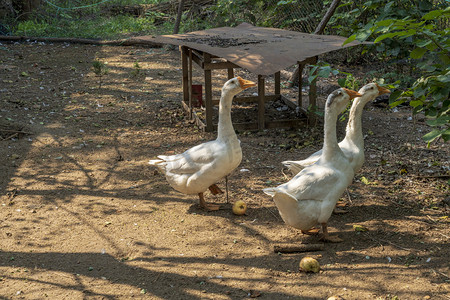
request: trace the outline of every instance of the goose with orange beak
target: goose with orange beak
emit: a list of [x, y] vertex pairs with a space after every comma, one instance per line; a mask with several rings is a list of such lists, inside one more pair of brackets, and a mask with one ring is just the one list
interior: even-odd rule
[[231, 109], [233, 97], [245, 89], [256, 86], [254, 82], [242, 79], [241, 77], [236, 77], [227, 81], [223, 86], [219, 106], [218, 136], [216, 140], [210, 141], [193, 147], [180, 154], [172, 155], [168, 156], [164, 155], [160, 155], [155, 159], [150, 160], [148, 164], [157, 166], [165, 175], [167, 182], [176, 190], [185, 194], [198, 194], [201, 208], [209, 211], [218, 210], [221, 205], [210, 204], [205, 201], [204, 194], [208, 189], [214, 194], [223, 193], [216, 184], [220, 180], [230, 174], [234, 169], [238, 167], [242, 159], [242, 151], [240, 146], [240, 142], [234, 130], [231, 119]]
[[[339, 144], [339, 146], [351, 163], [355, 173], [360, 170], [365, 160], [364, 153], [364, 140], [362, 128], [362, 115], [364, 107], [367, 103], [373, 100], [378, 96], [383, 94], [390, 93], [390, 90], [380, 86], [376, 83], [368, 83], [357, 92], [363, 96], [354, 99], [349, 113], [349, 117], [346, 129], [346, 136]], [[296, 161], [283, 161], [282, 164], [289, 168], [294, 175], [301, 171], [304, 168], [316, 162], [320, 157], [322, 153], [321, 149], [305, 159]]]
[[305, 168], [289, 181], [276, 187], [263, 189], [264, 192], [272, 197], [285, 223], [307, 234], [313, 233], [312, 228], [318, 224], [322, 225], [323, 235], [322, 240], [329, 242], [338, 242], [342, 241], [338, 236], [329, 236], [327, 223], [339, 198], [353, 179], [354, 173], [352, 166], [338, 145], [336, 134], [336, 124], [338, 115], [344, 110], [350, 100], [361, 95], [357, 92], [343, 88], [340, 88], [329, 95], [325, 106], [324, 143], [321, 155], [317, 162]]

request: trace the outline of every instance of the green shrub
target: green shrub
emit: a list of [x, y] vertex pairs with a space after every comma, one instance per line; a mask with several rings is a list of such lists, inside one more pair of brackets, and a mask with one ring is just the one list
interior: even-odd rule
[[416, 75], [414, 83], [405, 90], [398, 90], [392, 93], [390, 97], [391, 106], [395, 106], [408, 101], [415, 114], [423, 112], [427, 118], [427, 123], [435, 128], [422, 138], [429, 143], [441, 136], [447, 142], [450, 138], [450, 98], [450, 29], [446, 25], [450, 16], [450, 6], [445, 9], [439, 9], [430, 11], [417, 18], [387, 19], [369, 23], [363, 30], [364, 34], [359, 31], [350, 36], [345, 43], [351, 42], [356, 39], [364, 40], [371, 36], [376, 36], [375, 45], [383, 44], [392, 51], [393, 44], [386, 41], [394, 41], [407, 50], [409, 58]]

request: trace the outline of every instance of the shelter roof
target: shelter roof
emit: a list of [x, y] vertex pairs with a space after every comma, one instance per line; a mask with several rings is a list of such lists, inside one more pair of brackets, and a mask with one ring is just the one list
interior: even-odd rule
[[294, 65], [299, 61], [332, 51], [361, 44], [360, 42], [354, 41], [343, 46], [344, 37], [329, 35], [317, 35], [266, 27], [257, 27], [247, 23], [243, 23], [235, 27], [223, 27], [181, 34], [136, 37], [137, 40], [184, 46], [211, 54], [225, 59], [258, 75], [270, 75]]

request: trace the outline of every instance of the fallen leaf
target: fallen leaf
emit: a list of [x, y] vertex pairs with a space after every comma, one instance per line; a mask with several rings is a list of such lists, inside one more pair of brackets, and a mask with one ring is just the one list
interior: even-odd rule
[[369, 231], [368, 230], [368, 228], [364, 227], [365, 226], [357, 225], [356, 224], [354, 225], [353, 226], [354, 231], [361, 232]]
[[365, 176], [361, 177], [361, 179], [360, 179], [363, 184], [369, 185], [370, 184], [369, 180], [365, 177], [363, 177]]

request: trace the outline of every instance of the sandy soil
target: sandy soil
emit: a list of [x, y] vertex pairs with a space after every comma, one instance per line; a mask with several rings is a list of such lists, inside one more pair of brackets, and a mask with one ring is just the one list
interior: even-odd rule
[[[292, 130], [273, 129], [261, 132], [238, 132], [245, 157], [240, 166], [229, 178], [230, 205], [223, 195], [215, 197], [207, 193], [207, 201], [223, 204], [224, 209], [214, 212], [205, 212], [198, 207], [198, 198], [177, 193], [167, 184], [163, 175], [147, 164], [147, 160], [159, 154], [181, 152], [192, 146], [215, 138], [215, 133], [203, 133], [188, 121], [180, 105], [182, 91], [179, 52], [162, 49], [33, 43], [19, 44], [2, 43], [0, 50], [0, 299], [248, 299], [325, 299], [334, 296], [338, 299], [450, 299], [449, 248], [449, 146], [438, 140], [428, 148], [419, 138], [428, 130], [422, 117], [411, 121], [409, 108], [401, 108], [397, 111], [368, 105], [363, 117], [367, 161], [339, 204], [348, 213], [331, 216], [329, 223], [331, 232], [345, 239], [341, 244], [325, 244], [324, 251], [288, 254], [274, 253], [274, 245], [284, 244], [319, 243], [318, 236], [306, 236], [284, 224], [272, 200], [262, 192], [263, 188], [285, 182], [289, 176], [279, 162], [288, 159], [300, 159], [319, 149], [322, 143], [322, 126]], [[298, 262], [305, 256], [315, 257], [321, 265], [321, 273], [309, 274], [299, 271]], [[234, 216], [231, 211], [231, 203], [243, 199], [249, 206], [246, 216]], [[95, 58], [107, 64], [109, 72], [101, 78], [93, 74], [92, 65]], [[225, 74], [218, 71], [213, 76], [216, 96], [225, 80]], [[339, 122], [339, 138], [344, 134], [345, 122]], [[253, 75], [237, 70], [238, 75], [254, 80]], [[365, 227], [368, 231], [355, 231], [353, 224]], [[197, 70], [194, 78], [201, 83], [201, 71]], [[295, 90], [282, 89], [284, 94], [295, 95]], [[217, 184], [224, 189], [225, 180]]]

